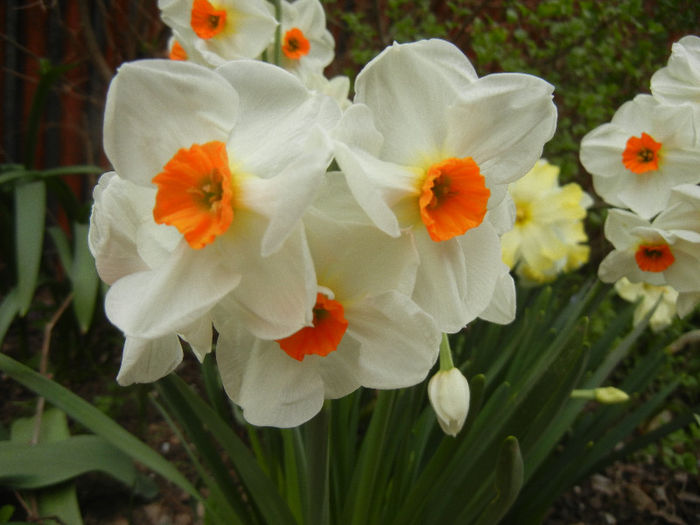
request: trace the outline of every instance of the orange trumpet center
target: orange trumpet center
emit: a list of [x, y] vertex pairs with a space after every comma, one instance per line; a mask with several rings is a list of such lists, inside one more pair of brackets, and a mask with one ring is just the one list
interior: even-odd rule
[[661, 143], [657, 142], [649, 135], [643, 132], [640, 137], [630, 137], [626, 143], [626, 147], [622, 154], [622, 162], [626, 168], [636, 174], [640, 174], [658, 169], [659, 159], [659, 150], [663, 147]]
[[202, 145], [194, 144], [189, 149], [181, 148], [164, 167], [162, 172], [155, 176], [151, 181], [158, 186], [153, 214], [156, 223], [175, 226], [183, 235], [192, 248], [199, 249], [214, 241], [217, 236], [225, 232], [232, 222], [234, 214], [232, 204], [233, 193], [232, 180], [225, 143], [218, 141], [213, 141]]
[[182, 61], [187, 60], [187, 53], [181, 45], [177, 40], [175, 40], [170, 51], [169, 56], [170, 60], [178, 60]]
[[210, 39], [223, 31], [226, 21], [227, 13], [225, 9], [217, 9], [207, 0], [194, 0], [191, 12], [191, 18], [190, 22], [193, 30], [197, 36], [205, 40]]
[[324, 356], [337, 349], [349, 323], [344, 317], [344, 307], [338, 302], [318, 292], [316, 303], [313, 310], [313, 326], [304, 327], [290, 336], [277, 341], [281, 348], [291, 357], [299, 361], [303, 360], [305, 356], [314, 354]]
[[652, 272], [661, 272], [667, 269], [674, 263], [675, 258], [667, 244], [661, 243], [657, 244], [640, 244], [635, 254], [635, 259], [639, 268], [643, 271]]
[[481, 224], [486, 213], [490, 191], [485, 185], [485, 181], [476, 162], [470, 157], [460, 159], [449, 158], [430, 167], [422, 184], [419, 205], [421, 217], [433, 241], [444, 241], [463, 234], [468, 230]]
[[310, 43], [301, 30], [295, 27], [286, 32], [283, 39], [282, 50], [286, 57], [290, 59], [297, 60], [309, 53], [310, 47]]

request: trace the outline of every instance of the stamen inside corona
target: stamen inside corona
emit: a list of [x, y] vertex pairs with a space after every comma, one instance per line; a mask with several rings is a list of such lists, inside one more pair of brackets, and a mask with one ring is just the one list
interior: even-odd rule
[[486, 213], [490, 191], [485, 185], [485, 181], [476, 162], [470, 157], [460, 159], [449, 158], [430, 167], [422, 184], [419, 205], [421, 217], [433, 241], [444, 241], [463, 234], [468, 230], [480, 225]]
[[156, 223], [175, 226], [183, 235], [192, 248], [199, 249], [214, 241], [217, 236], [225, 232], [231, 224], [234, 214], [232, 204], [233, 195], [232, 180], [225, 143], [218, 141], [213, 141], [202, 145], [194, 144], [189, 149], [181, 148], [164, 167], [162, 172], [155, 176], [152, 181], [158, 188], [153, 214]]
[[295, 27], [286, 32], [283, 39], [282, 50], [286, 57], [293, 60], [297, 60], [309, 53], [310, 47], [310, 43], [301, 30]]
[[226, 23], [227, 11], [224, 9], [217, 9], [207, 0], [194, 0], [191, 15], [191, 26], [196, 35], [201, 38], [207, 40], [212, 38], [223, 31]]
[[662, 143], [657, 142], [649, 135], [643, 132], [640, 137], [630, 137], [626, 143], [626, 147], [622, 154], [622, 162], [626, 168], [636, 174], [640, 174], [658, 169], [659, 159], [659, 151], [662, 147]]
[[187, 53], [178, 41], [174, 40], [172, 47], [169, 54], [169, 58], [172, 60], [178, 60], [182, 61], [187, 60]]
[[318, 293], [316, 303], [313, 312], [313, 326], [304, 327], [290, 336], [277, 341], [281, 348], [291, 357], [299, 361], [303, 360], [305, 356], [314, 354], [324, 356], [336, 350], [349, 324], [344, 317], [344, 307], [338, 302], [329, 298], [323, 294]]
[[635, 259], [639, 268], [643, 271], [652, 272], [662, 272], [671, 266], [674, 262], [675, 258], [667, 244], [661, 243], [657, 244], [640, 244], [635, 254]]

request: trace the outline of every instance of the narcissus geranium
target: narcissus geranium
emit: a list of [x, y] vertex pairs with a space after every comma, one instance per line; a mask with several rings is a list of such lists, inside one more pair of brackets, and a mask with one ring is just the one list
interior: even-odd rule
[[[113, 81], [107, 97], [103, 146], [117, 174], [110, 174], [107, 191], [93, 209], [93, 227], [115, 231], [107, 245], [94, 249], [100, 273], [112, 284], [105, 301], [108, 318], [128, 336], [152, 341], [180, 332], [210, 314], [215, 305], [246, 324], [252, 332], [264, 337], [283, 337], [309, 323], [316, 298], [316, 280], [300, 219], [313, 197], [331, 158], [331, 144], [325, 135], [341, 116], [338, 106], [327, 97], [310, 93], [293, 75], [262, 62], [235, 61], [215, 71], [187, 62], [157, 59], [123, 65]], [[119, 201], [124, 214], [113, 212], [102, 201], [108, 196]], [[128, 228], [121, 223], [129, 207], [141, 210], [135, 217], [132, 212]], [[114, 254], [128, 264], [121, 265], [109, 258]], [[99, 231], [90, 232], [97, 240]]]
[[499, 74], [478, 78], [471, 64], [458, 48], [443, 40], [428, 40], [410, 44], [390, 46], [364, 68], [356, 79], [354, 105], [346, 110], [336, 134], [335, 156], [358, 203], [381, 230], [395, 237], [408, 230], [414, 238], [421, 260], [413, 296], [415, 301], [435, 318], [443, 331], [455, 332], [479, 315], [490, 303], [501, 274], [500, 247], [496, 225], [487, 217], [487, 211], [497, 206], [505, 196], [507, 185], [525, 174], [539, 158], [544, 143], [551, 138], [555, 128], [556, 110], [552, 102], [552, 86], [537, 77], [520, 74]]

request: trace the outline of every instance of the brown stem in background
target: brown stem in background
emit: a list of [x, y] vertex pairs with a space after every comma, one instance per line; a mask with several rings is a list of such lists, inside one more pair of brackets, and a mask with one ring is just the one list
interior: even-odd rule
[[[55, 325], [71, 302], [73, 298], [73, 293], [71, 292], [59, 307], [52, 317], [47, 323], [44, 328], [44, 336], [41, 351], [41, 357], [39, 369], [39, 373], [44, 376], [47, 376], [49, 350], [52, 331]], [[38, 398], [34, 424], [33, 434], [30, 443], [34, 445], [38, 444], [41, 425], [42, 416], [45, 404], [45, 399], [43, 396]]]
[[86, 0], [78, 0], [78, 4], [81, 22], [87, 51], [96, 66], [98, 71], [104, 80], [105, 84], [109, 84], [114, 74], [113, 70], [109, 66], [100, 50], [90, 20], [89, 12]]

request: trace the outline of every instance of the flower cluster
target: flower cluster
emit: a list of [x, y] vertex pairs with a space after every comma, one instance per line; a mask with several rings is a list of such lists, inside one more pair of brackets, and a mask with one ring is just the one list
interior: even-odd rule
[[[688, 314], [700, 300], [700, 186], [700, 78], [700, 36], [686, 36], [674, 44], [668, 65], [655, 73], [651, 80], [651, 95], [642, 94], [621, 106], [610, 122], [591, 131], [582, 139], [580, 155], [582, 164], [592, 174], [595, 191], [609, 204], [616, 207], [609, 212], [605, 225], [605, 235], [615, 248], [602, 262], [599, 269], [599, 277], [606, 282], [615, 282], [626, 277], [630, 283], [645, 283], [633, 293], [624, 281], [616, 287], [624, 297], [637, 299], [648, 291], [656, 297], [656, 302], [646, 299], [640, 303], [637, 320], [663, 297], [662, 309], [667, 312], [671, 308], [667, 303], [672, 299], [680, 317]], [[668, 323], [655, 320], [653, 327], [660, 328]], [[653, 287], [669, 287], [673, 290], [661, 290]]]
[[[306, 83], [332, 58], [332, 44], [318, 0], [282, 3], [281, 42], [274, 43], [276, 20], [266, 2], [246, 0], [161, 0], [160, 8], [175, 37], [172, 54], [185, 60], [146, 60], [123, 65], [110, 85], [105, 111], [104, 148], [115, 171], [104, 174], [95, 190], [89, 241], [101, 278], [111, 286], [105, 299], [107, 316], [126, 336], [119, 383], [151, 382], [171, 372], [182, 359], [182, 339], [201, 360], [212, 349], [213, 333], [218, 333], [215, 354], [226, 392], [252, 424], [288, 427], [305, 422], [320, 410], [324, 400], [346, 395], [359, 387], [400, 388], [421, 382], [436, 361], [443, 333], [454, 333], [478, 317], [505, 324], [514, 318], [514, 284], [501, 257], [500, 235], [513, 225], [506, 188], [532, 168], [554, 131], [556, 119], [551, 84], [525, 74], [498, 74], [480, 78], [460, 49], [440, 39], [390, 46], [363, 68], [356, 80], [354, 102], [345, 104]], [[282, 47], [281, 67], [252, 58], [274, 55], [277, 43]], [[340, 171], [327, 171], [334, 159]]]
[[515, 206], [515, 221], [513, 229], [502, 236], [503, 260], [511, 269], [515, 267], [517, 272], [525, 282], [543, 283], [553, 280], [559, 273], [575, 270], [588, 260], [590, 249], [585, 243], [588, 239], [583, 226], [587, 208], [593, 203], [591, 198], [577, 183], [570, 183], [563, 186], [558, 185], [559, 168], [542, 159], [521, 179], [509, 186], [509, 192]]

